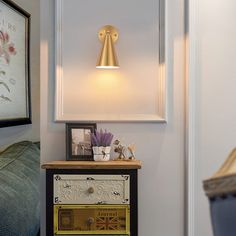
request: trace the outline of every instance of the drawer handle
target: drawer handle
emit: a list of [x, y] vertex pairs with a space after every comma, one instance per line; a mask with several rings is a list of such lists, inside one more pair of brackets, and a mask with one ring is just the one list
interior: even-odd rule
[[94, 188], [92, 187], [91, 186], [88, 190], [89, 195], [90, 194], [94, 193]]
[[93, 224], [95, 221], [93, 217], [89, 217], [87, 220], [87, 223], [89, 226]]

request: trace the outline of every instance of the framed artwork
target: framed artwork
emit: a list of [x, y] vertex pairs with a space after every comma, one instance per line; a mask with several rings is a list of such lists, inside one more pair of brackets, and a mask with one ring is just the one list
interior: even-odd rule
[[[85, 122], [158, 122], [163, 123], [167, 122], [168, 86], [167, 75], [168, 67], [168, 60], [166, 51], [168, 39], [168, 33], [166, 27], [166, 0], [142, 0], [116, 1], [115, 6], [113, 2], [108, 0], [92, 1], [93, 7], [91, 9], [91, 1], [76, 0], [55, 0], [55, 12], [56, 16], [55, 29], [55, 121], [60, 122], [74, 122], [78, 121]], [[101, 44], [97, 36], [99, 29], [105, 24], [111, 24], [118, 29], [119, 37], [115, 47], [119, 62], [120, 68], [115, 70], [97, 69], [96, 64], [99, 54], [101, 48]], [[133, 11], [134, 3], [136, 6], [137, 11]], [[138, 28], [137, 22], [142, 22]]]
[[66, 126], [66, 159], [69, 160], [77, 160], [86, 161], [93, 160], [93, 155], [91, 141], [91, 133], [94, 133], [96, 129], [96, 123], [85, 123], [79, 124], [71, 123], [67, 123]]
[[29, 54], [30, 44], [30, 14], [11, 1], [7, 0], [0, 0], [0, 128], [10, 126], [29, 124], [31, 123], [30, 87], [30, 58]]

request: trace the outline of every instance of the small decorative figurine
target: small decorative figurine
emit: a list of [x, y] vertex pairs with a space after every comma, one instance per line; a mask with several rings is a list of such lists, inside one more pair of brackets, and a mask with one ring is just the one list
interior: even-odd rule
[[125, 158], [125, 146], [121, 145], [121, 142], [119, 140], [115, 140], [113, 144], [115, 145], [114, 150], [114, 152], [118, 153], [119, 155], [117, 159], [120, 160], [124, 160]]
[[134, 160], [135, 158], [135, 153], [134, 155], [135, 147], [136, 146], [132, 145], [126, 146], [122, 144], [120, 140], [115, 140], [114, 143], [113, 143], [115, 147], [114, 148], [114, 152], [117, 153], [118, 153], [118, 157], [117, 160]]
[[128, 156], [129, 160], [134, 160], [135, 158], [135, 152], [134, 154], [135, 150], [135, 146], [136, 145], [132, 144], [128, 146], [128, 149], [130, 153], [130, 154], [129, 158]]

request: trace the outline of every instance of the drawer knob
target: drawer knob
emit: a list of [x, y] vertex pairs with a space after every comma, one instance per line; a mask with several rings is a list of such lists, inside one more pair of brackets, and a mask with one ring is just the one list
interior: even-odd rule
[[93, 217], [89, 217], [87, 220], [87, 223], [90, 227], [93, 223], [94, 224], [95, 221]]
[[91, 187], [88, 189], [88, 193], [92, 194], [93, 192], [94, 194], [94, 189], [95, 188]]

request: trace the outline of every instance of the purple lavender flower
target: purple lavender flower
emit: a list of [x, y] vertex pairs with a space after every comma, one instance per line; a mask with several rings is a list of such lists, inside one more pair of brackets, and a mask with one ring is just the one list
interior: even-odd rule
[[112, 142], [113, 136], [113, 134], [109, 132], [108, 133], [106, 129], [105, 132], [101, 129], [100, 132], [96, 130], [95, 133], [91, 135], [91, 140], [92, 146], [104, 146], [102, 147], [110, 146]]
[[96, 137], [94, 133], [92, 133], [91, 138], [91, 142], [93, 146], [98, 146], [98, 142]]

